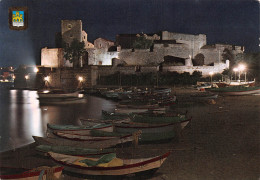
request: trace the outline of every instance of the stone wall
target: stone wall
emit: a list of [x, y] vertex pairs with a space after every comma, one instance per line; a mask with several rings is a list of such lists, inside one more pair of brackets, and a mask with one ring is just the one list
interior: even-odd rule
[[88, 52], [88, 65], [112, 65], [112, 59], [117, 58], [118, 58], [118, 53], [119, 52], [115, 51], [110, 52], [105, 49], [90, 49], [92, 50], [87, 50]]
[[94, 43], [94, 47], [97, 49], [104, 49], [108, 50], [111, 46], [114, 46], [114, 42], [112, 42], [112, 41], [101, 38], [99, 38], [95, 40]]
[[52, 67], [63, 67], [64, 63], [63, 58], [63, 52], [62, 48], [55, 48], [49, 49], [46, 47], [41, 49], [41, 66]]
[[66, 43], [70, 43], [74, 40], [72, 39], [76, 39], [81, 42], [82, 40], [82, 21], [80, 20], [62, 20], [61, 23], [61, 30], [62, 40], [66, 42]]
[[215, 74], [220, 73], [222, 73], [224, 69], [230, 68], [229, 67], [229, 62], [227, 59], [226, 63], [214, 63], [214, 66], [181, 66], [162, 66], [163, 72], [176, 72], [180, 73], [189, 72], [191, 75], [194, 71], [198, 71], [202, 72], [202, 76], [209, 76], [209, 73], [212, 72]]
[[[48, 85], [52, 88], [56, 88], [68, 90], [75, 90], [81, 88], [87, 87], [91, 87], [93, 84], [92, 85], [93, 80], [92, 82], [92, 80], [91, 67], [79, 69], [68, 68], [56, 69], [56, 71], [49, 72], [50, 80], [48, 83]], [[83, 81], [81, 83], [78, 79], [79, 76], [83, 77]]]

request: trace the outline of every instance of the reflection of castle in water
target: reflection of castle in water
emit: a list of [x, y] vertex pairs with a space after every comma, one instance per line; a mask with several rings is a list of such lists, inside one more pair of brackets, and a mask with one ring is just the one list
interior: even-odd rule
[[21, 26], [24, 26], [24, 17], [23, 19], [24, 15], [23, 17], [23, 11], [14, 11], [13, 14], [14, 12], [16, 13], [12, 15], [12, 25], [15, 26], [19, 26], [17, 27]]

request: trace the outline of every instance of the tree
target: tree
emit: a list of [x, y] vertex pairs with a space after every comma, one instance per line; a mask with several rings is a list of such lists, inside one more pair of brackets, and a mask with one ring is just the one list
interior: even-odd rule
[[86, 51], [85, 48], [85, 44], [82, 40], [82, 42], [80, 42], [76, 39], [75, 39], [70, 43], [72, 44], [68, 44], [64, 42], [63, 41], [64, 57], [65, 59], [71, 61], [69, 62], [73, 63], [73, 67], [79, 67], [79, 64], [80, 60]]

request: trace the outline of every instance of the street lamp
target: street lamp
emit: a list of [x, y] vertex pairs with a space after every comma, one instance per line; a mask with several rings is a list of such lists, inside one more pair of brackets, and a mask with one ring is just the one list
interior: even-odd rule
[[[239, 82], [240, 82], [240, 74], [241, 74], [241, 72], [243, 72], [245, 70], [246, 66], [244, 64], [241, 64], [238, 66], [238, 70], [239, 70]], [[246, 76], [246, 75], [245, 75]], [[246, 77], [245, 77], [246, 78]]]
[[83, 77], [81, 76], [79, 76], [78, 79], [81, 83], [83, 81]]
[[235, 73], [235, 81], [236, 79], [236, 73], [238, 70], [238, 68], [233, 68], [233, 70]]
[[43, 78], [45, 79], [44, 80], [48, 82], [49, 82], [50, 78], [51, 77], [47, 76]]
[[29, 79], [29, 75], [25, 75], [25, 79], [28, 80]]
[[34, 69], [35, 74], [36, 73], [40, 70], [36, 67]]
[[211, 77], [211, 85], [212, 83], [212, 77], [214, 73], [212, 72], [213, 71], [209, 72], [209, 74]]

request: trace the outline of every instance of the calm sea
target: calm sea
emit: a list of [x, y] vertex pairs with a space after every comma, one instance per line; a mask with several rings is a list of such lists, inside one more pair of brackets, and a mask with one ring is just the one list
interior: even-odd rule
[[101, 118], [101, 110], [112, 111], [115, 106], [115, 102], [107, 100], [102, 98], [91, 96], [87, 96], [86, 102], [82, 103], [74, 104], [52, 105], [47, 105], [41, 106], [39, 103], [38, 96], [36, 91], [22, 90], [11, 90], [10, 91], [8, 87], [12, 85], [5, 83], [0, 83], [0, 125], [1, 129], [0, 134], [0, 152], [20, 147], [27, 144], [34, 142], [32, 135], [40, 136], [44, 136], [46, 131], [46, 127], [47, 123], [80, 125], [79, 118]]

